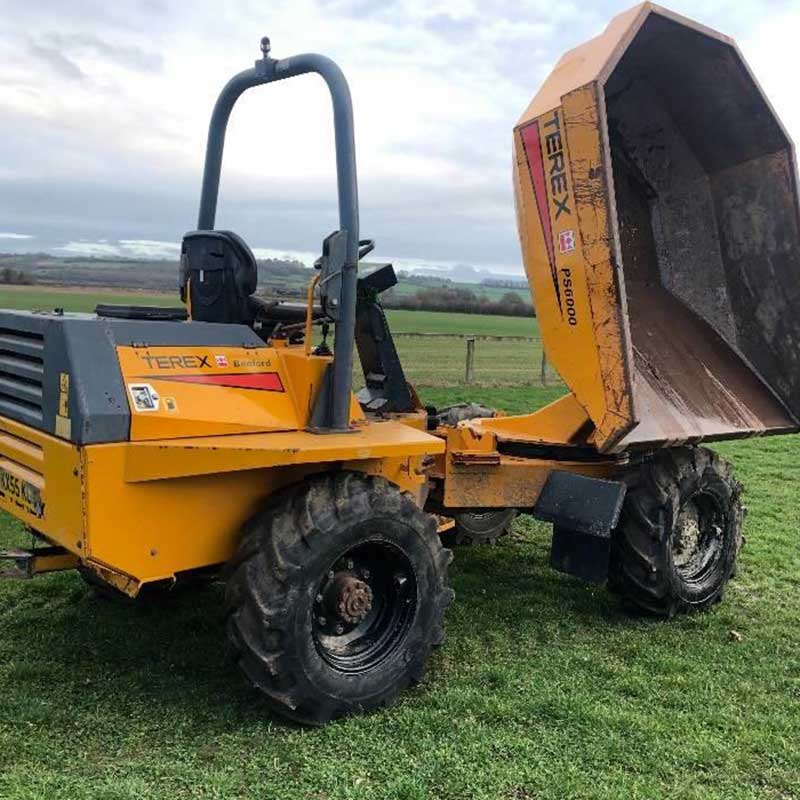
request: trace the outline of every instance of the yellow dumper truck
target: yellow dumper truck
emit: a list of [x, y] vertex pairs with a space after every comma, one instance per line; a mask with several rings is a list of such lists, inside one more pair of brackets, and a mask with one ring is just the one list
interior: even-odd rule
[[[727, 464], [700, 442], [797, 431], [800, 408], [800, 251], [797, 178], [792, 144], [732, 40], [647, 2], [616, 17], [601, 35], [564, 55], [513, 129], [514, 183], [522, 252], [547, 355], [570, 391], [554, 404], [528, 415], [491, 417], [426, 410], [405, 378], [379, 298], [396, 280], [390, 265], [360, 277], [357, 266], [374, 245], [360, 236], [351, 100], [345, 77], [332, 61], [316, 54], [273, 60], [266, 38], [256, 65], [231, 78], [216, 103], [210, 125], [197, 229], [184, 237], [180, 269], [183, 306], [177, 309], [101, 305], [94, 314], [0, 312], [0, 507], [31, 529], [38, 546], [4, 553], [9, 575], [25, 576], [74, 567], [102, 593], [131, 599], [164, 591], [192, 577], [221, 574], [226, 580], [228, 643], [244, 675], [282, 715], [310, 725], [386, 704], [422, 675], [429, 653], [443, 640], [445, 612], [453, 597], [440, 533], [450, 525], [491, 534], [517, 511], [553, 522], [552, 564], [558, 569], [607, 585], [642, 607], [666, 616], [718, 602], [735, 567], [742, 531], [741, 489]], [[324, 240], [306, 305], [272, 303], [256, 297], [257, 262], [245, 241], [214, 226], [225, 133], [231, 109], [245, 90], [313, 71], [329, 88], [334, 114], [340, 227]], [[356, 351], [366, 386], [355, 395], [350, 384]], [[333, 350], [318, 335], [333, 326]]]

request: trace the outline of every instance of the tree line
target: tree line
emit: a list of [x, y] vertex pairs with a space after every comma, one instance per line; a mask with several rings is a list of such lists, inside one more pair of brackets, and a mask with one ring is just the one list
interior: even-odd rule
[[495, 300], [466, 288], [456, 287], [433, 287], [419, 290], [414, 294], [401, 294], [392, 289], [381, 294], [381, 301], [384, 307], [392, 309], [418, 310], [491, 315], [534, 317], [535, 313], [533, 306], [525, 301], [515, 292], [506, 292], [499, 299]]

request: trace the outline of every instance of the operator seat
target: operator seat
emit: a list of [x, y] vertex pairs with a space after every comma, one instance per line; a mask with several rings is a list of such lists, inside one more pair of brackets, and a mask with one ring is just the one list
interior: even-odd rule
[[[242, 237], [231, 231], [192, 231], [184, 236], [182, 247], [180, 283], [181, 299], [190, 305], [192, 319], [196, 321], [243, 324], [253, 327], [263, 338], [272, 334], [278, 326], [297, 325], [306, 321], [306, 303], [265, 299], [255, 296], [258, 280], [258, 266], [254, 253]], [[312, 318], [319, 319], [324, 316], [320, 305], [314, 305]]]
[[193, 231], [185, 235], [182, 243], [180, 284], [182, 300], [190, 305], [192, 319], [207, 322], [228, 323], [252, 325], [255, 320], [257, 311], [253, 299], [257, 287], [258, 269], [255, 255], [242, 237], [231, 231]]

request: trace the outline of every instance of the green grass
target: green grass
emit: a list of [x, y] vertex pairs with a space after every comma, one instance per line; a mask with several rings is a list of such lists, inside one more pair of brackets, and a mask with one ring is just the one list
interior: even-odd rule
[[[458, 599], [449, 614], [447, 644], [433, 656], [425, 681], [387, 712], [336, 723], [322, 730], [299, 730], [270, 716], [223, 658], [222, 590], [217, 586], [177, 599], [162, 610], [124, 609], [95, 599], [75, 574], [0, 585], [0, 797], [7, 798], [368, 798], [647, 798], [797, 798], [800, 767], [800, 555], [796, 542], [800, 513], [800, 441], [787, 437], [724, 445], [748, 491], [747, 544], [725, 602], [708, 614], [662, 622], [625, 612], [611, 595], [549, 570], [547, 527], [520, 520], [511, 537], [495, 549], [459, 549], [451, 572]], [[7, 543], [20, 541], [20, 528], [7, 518], [0, 521], [0, 537]], [[741, 643], [728, 640], [731, 629], [743, 635]]]
[[392, 332], [431, 332], [440, 333], [538, 337], [538, 325], [534, 318], [421, 311], [391, 310], [388, 315]]
[[[430, 799], [557, 800], [567, 799], [719, 800], [800, 798], [800, 438], [786, 437], [726, 443], [718, 449], [735, 464], [749, 510], [740, 569], [723, 602], [709, 613], [663, 622], [629, 612], [604, 590], [558, 574], [548, 568], [548, 527], [522, 519], [499, 547], [460, 549], [450, 571], [457, 598], [448, 615], [447, 642], [433, 657], [423, 683], [386, 712], [337, 722], [321, 730], [301, 730], [272, 717], [224, 659], [220, 585], [175, 598], [165, 609], [123, 609], [95, 599], [76, 574], [46, 576], [31, 582], [0, 582], [0, 798], [102, 800], [210, 798]], [[423, 388], [423, 400], [434, 404], [474, 399], [517, 413], [553, 400], [564, 388], [479, 385]], [[0, 543], [6, 546], [26, 541], [19, 524], [0, 515]]]
[[98, 303], [113, 303], [168, 306], [181, 305], [177, 293], [172, 294], [90, 289], [75, 289], [35, 286], [0, 286], [0, 308], [27, 310], [51, 310], [55, 308], [62, 308], [68, 311], [93, 312]]

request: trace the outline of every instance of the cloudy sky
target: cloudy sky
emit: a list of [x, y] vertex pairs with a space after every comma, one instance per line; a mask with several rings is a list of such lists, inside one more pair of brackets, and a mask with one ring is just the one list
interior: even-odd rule
[[[172, 254], [184, 231], [194, 228], [208, 116], [218, 91], [230, 75], [253, 64], [261, 35], [271, 36], [275, 58], [311, 50], [332, 56], [345, 70], [354, 96], [363, 235], [378, 239], [378, 255], [401, 264], [464, 264], [508, 273], [520, 271], [510, 175], [512, 126], [561, 52], [602, 30], [609, 18], [631, 3], [603, 0], [592, 4], [547, 0], [157, 0], [0, 0], [0, 250], [137, 255]], [[238, 105], [229, 128], [217, 225], [235, 229], [263, 253], [311, 253], [337, 224], [330, 105], [320, 79], [311, 76], [248, 92]], [[791, 73], [800, 19], [799, 0], [674, 0], [670, 7], [734, 36], [794, 138], [800, 137], [800, 95]]]

